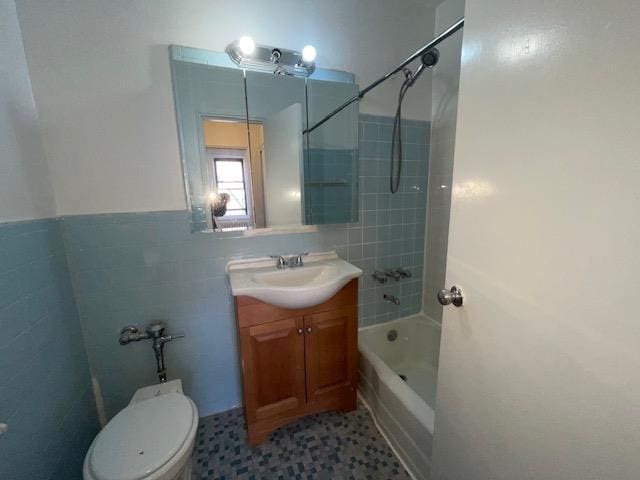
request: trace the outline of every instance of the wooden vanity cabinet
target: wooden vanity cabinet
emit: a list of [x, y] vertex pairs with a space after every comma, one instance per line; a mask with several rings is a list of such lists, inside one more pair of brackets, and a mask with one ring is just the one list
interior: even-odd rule
[[269, 433], [281, 426], [305, 415], [330, 410], [350, 411], [356, 408], [357, 366], [357, 280], [352, 280], [333, 297], [322, 304], [305, 309], [291, 310], [270, 305], [250, 297], [242, 296], [235, 297], [243, 382], [245, 416], [249, 443], [254, 446], [266, 440]]

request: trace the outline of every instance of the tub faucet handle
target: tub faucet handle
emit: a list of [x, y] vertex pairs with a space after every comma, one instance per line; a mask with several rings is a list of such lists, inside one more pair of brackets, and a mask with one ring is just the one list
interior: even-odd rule
[[372, 273], [372, 277], [377, 283], [382, 284], [386, 284], [388, 280], [385, 275], [381, 272], [376, 270]]
[[387, 269], [389, 270], [385, 270], [384, 275], [385, 275], [392, 278], [397, 281], [399, 281], [401, 277], [400, 273], [397, 272], [397, 270], [395, 270]]
[[395, 271], [403, 278], [411, 278], [412, 276], [412, 272], [407, 269], [400, 267], [402, 268], [397, 268]]

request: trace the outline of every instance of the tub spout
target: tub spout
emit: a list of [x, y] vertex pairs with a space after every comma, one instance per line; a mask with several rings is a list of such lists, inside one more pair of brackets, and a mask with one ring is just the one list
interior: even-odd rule
[[393, 295], [388, 294], [384, 294], [382, 298], [386, 301], [384, 302], [392, 303], [396, 305], [400, 305], [400, 300], [396, 297]]

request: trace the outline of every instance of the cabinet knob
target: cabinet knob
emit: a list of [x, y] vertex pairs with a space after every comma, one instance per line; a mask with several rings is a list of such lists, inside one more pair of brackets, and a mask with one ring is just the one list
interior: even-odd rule
[[307, 331], [308, 333], [312, 333], [312, 329], [311, 327], [307, 327]]
[[303, 330], [302, 328], [298, 328], [297, 331], [297, 333], [301, 335], [303, 334]]

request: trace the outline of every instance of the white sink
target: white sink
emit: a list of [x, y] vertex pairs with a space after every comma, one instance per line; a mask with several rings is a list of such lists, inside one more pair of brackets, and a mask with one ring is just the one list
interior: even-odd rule
[[232, 292], [234, 296], [249, 296], [270, 304], [280, 307], [292, 309], [310, 307], [321, 303], [329, 299], [351, 280], [362, 275], [362, 270], [339, 258], [334, 252], [308, 255], [304, 258], [305, 262], [304, 266], [284, 269], [276, 269], [274, 259], [241, 260], [229, 262], [227, 269], [229, 274]]

